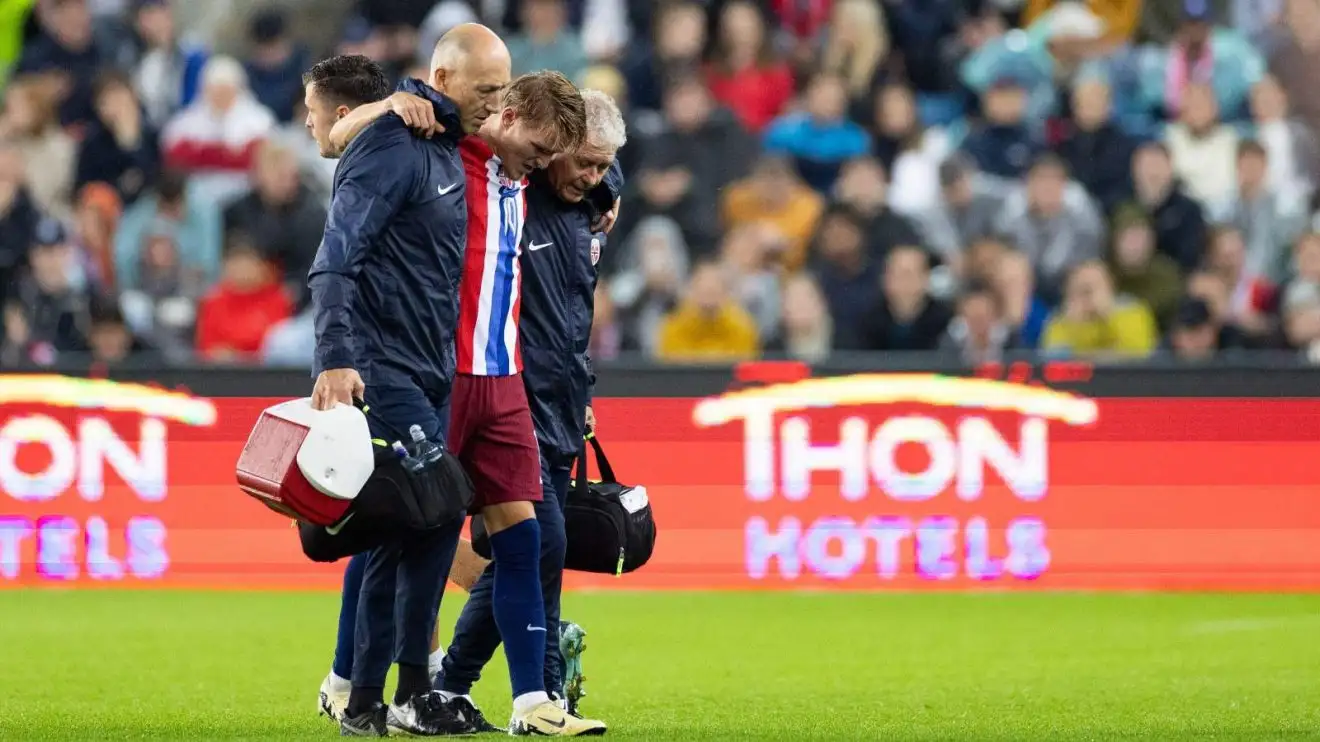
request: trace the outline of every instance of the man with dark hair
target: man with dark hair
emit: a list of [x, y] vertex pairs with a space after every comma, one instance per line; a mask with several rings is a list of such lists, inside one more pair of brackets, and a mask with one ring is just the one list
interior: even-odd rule
[[[574, 85], [559, 73], [542, 72], [522, 76], [491, 96], [495, 107], [473, 135], [462, 143], [467, 189], [468, 226], [456, 348], [458, 374], [454, 384], [454, 411], [450, 432], [454, 449], [473, 480], [477, 494], [471, 511], [481, 513], [490, 536], [495, 566], [492, 611], [505, 647], [515, 703], [509, 732], [522, 735], [573, 736], [604, 733], [605, 724], [572, 716], [549, 699], [544, 678], [547, 630], [539, 573], [541, 541], [533, 503], [543, 500], [537, 444], [523, 382], [518, 333], [521, 282], [518, 267], [526, 205], [527, 174], [544, 167], [560, 152], [576, 149], [587, 135], [585, 103]], [[507, 49], [492, 31], [476, 24], [463, 24], [449, 31], [437, 45], [431, 64], [431, 89], [448, 89], [451, 73], [470, 59], [500, 51], [507, 65]], [[350, 142], [359, 131], [370, 131], [384, 107], [374, 106], [355, 111], [336, 127], [335, 144]]]
[[[361, 400], [370, 406], [369, 424], [375, 439], [409, 440], [409, 427], [417, 425], [429, 441], [444, 441], [453, 369], [452, 347], [466, 225], [464, 177], [455, 135], [419, 140], [395, 117], [371, 125], [340, 157], [329, 216], [309, 277], [316, 335], [312, 405], [320, 410]], [[359, 601], [345, 619], [355, 626], [350, 693], [340, 732], [346, 736], [385, 736], [388, 731], [428, 735], [459, 732], [466, 728], [430, 686], [427, 662], [436, 613], [463, 520], [458, 518], [448, 526], [398, 537], [366, 553]], [[364, 56], [343, 56], [320, 62], [305, 77], [306, 124], [326, 157], [341, 153], [327, 146], [329, 127], [358, 105], [384, 97], [389, 88], [380, 66]], [[435, 118], [457, 133], [460, 129], [459, 108], [437, 91], [427, 93]], [[400, 669], [394, 703], [386, 707], [382, 695], [393, 652]]]

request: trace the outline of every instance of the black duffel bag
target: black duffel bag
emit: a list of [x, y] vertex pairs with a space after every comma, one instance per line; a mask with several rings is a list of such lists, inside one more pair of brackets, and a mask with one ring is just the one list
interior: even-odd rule
[[[410, 535], [445, 525], [465, 516], [475, 495], [473, 484], [456, 457], [445, 449], [438, 460], [418, 471], [410, 471], [392, 448], [378, 442], [375, 453], [375, 470], [343, 517], [327, 528], [299, 521], [299, 533], [304, 554], [315, 562], [332, 562], [378, 547], [392, 540], [406, 540]], [[414, 458], [418, 452], [415, 443], [404, 446]]]
[[[577, 571], [618, 575], [634, 571], [648, 562], [654, 550], [657, 530], [646, 487], [620, 484], [600, 444], [593, 434], [585, 438], [593, 450], [602, 478], [599, 482], [588, 482], [585, 447], [578, 457], [575, 478], [570, 487], [564, 509], [567, 546], [564, 569]], [[492, 559], [488, 536], [481, 518], [477, 515], [472, 522], [472, 545], [477, 554], [487, 559]]]

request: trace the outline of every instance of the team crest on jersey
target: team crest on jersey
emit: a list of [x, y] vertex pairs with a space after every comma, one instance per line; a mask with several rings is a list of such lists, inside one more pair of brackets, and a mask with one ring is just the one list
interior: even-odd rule
[[598, 262], [601, 256], [601, 246], [599, 238], [594, 238], [591, 240], [590, 251], [590, 257], [592, 265], [595, 266]]

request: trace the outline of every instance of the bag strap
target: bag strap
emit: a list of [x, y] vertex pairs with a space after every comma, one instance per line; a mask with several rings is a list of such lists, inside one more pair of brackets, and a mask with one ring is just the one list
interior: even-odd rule
[[586, 496], [588, 492], [588, 484], [587, 449], [588, 443], [593, 451], [603, 482], [614, 483], [618, 481], [602, 447], [594, 433], [587, 433], [584, 437], [583, 445], [577, 458], [575, 470], [575, 491], [578, 496]]

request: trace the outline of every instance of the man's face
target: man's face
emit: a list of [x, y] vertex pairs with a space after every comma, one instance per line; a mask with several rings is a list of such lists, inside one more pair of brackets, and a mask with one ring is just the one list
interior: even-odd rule
[[1254, 190], [1264, 184], [1268, 167], [1265, 157], [1258, 152], [1251, 151], [1243, 154], [1238, 160], [1238, 177], [1240, 187], [1247, 190]]
[[1073, 107], [1076, 120], [1084, 130], [1093, 130], [1098, 128], [1108, 121], [1111, 112], [1110, 93], [1108, 86], [1098, 81], [1088, 81], [1077, 86], [1074, 91], [1073, 100]]
[[511, 81], [511, 69], [509, 56], [494, 52], [469, 54], [461, 58], [452, 70], [438, 69], [433, 74], [432, 85], [452, 100], [459, 108], [465, 133], [475, 133], [489, 117], [500, 110], [502, 91]]
[[960, 314], [967, 326], [968, 331], [975, 337], [984, 338], [989, 336], [996, 321], [994, 302], [988, 293], [975, 293], [964, 298], [960, 307]]
[[82, 48], [90, 41], [92, 33], [92, 18], [85, 0], [66, 0], [53, 7], [50, 16], [51, 26], [58, 41], [63, 45], [70, 48]]
[[1170, 162], [1163, 152], [1152, 148], [1146, 148], [1138, 151], [1134, 158], [1134, 165], [1133, 169], [1134, 183], [1139, 194], [1144, 198], [1150, 198], [1163, 192], [1172, 183], [1172, 171]]
[[305, 126], [317, 143], [320, 157], [335, 158], [341, 154], [331, 144], [330, 133], [335, 123], [348, 113], [350, 109], [346, 106], [333, 103], [317, 92], [315, 84], [308, 84], [305, 89], [304, 104], [307, 110]]
[[259, 161], [256, 176], [256, 185], [263, 196], [268, 200], [279, 203], [287, 203], [293, 201], [297, 194], [300, 182], [298, 166], [291, 153], [285, 152], [269, 153]]
[[701, 128], [708, 121], [712, 105], [709, 93], [699, 81], [688, 81], [672, 89], [665, 97], [664, 105], [666, 117], [674, 128], [681, 132], [693, 132]]
[[72, 266], [73, 254], [71, 247], [66, 244], [36, 246], [30, 252], [30, 263], [33, 277], [42, 290], [50, 294], [57, 294], [69, 288], [69, 273]]
[[92, 352], [98, 360], [111, 362], [123, 360], [130, 352], [132, 345], [132, 336], [123, 324], [114, 322], [102, 322], [93, 327], [89, 337]]
[[1217, 346], [1217, 332], [1213, 323], [1208, 322], [1202, 325], [1194, 327], [1175, 327], [1171, 334], [1171, 341], [1175, 354], [1179, 357], [1185, 359], [1196, 359], [1203, 358], [1213, 355]]
[[536, 125], [523, 118], [518, 117], [516, 112], [507, 106], [501, 112], [503, 128], [506, 133], [501, 144], [500, 156], [505, 176], [516, 180], [525, 177], [532, 171], [546, 167], [555, 159], [558, 153], [554, 147], [557, 134], [550, 125]]
[[829, 123], [836, 122], [843, 118], [846, 112], [847, 102], [847, 92], [842, 82], [838, 78], [826, 76], [820, 78], [813, 82], [808, 92], [806, 104], [807, 109], [812, 118], [820, 122]]
[[1043, 214], [1051, 215], [1059, 213], [1063, 206], [1066, 175], [1054, 166], [1042, 166], [1035, 169], [1030, 173], [1028, 181], [1028, 193], [1032, 206]]
[[1024, 89], [1015, 85], [998, 85], [988, 90], [984, 100], [986, 117], [995, 125], [1015, 125], [1021, 123], [1026, 107], [1026, 93]]
[[906, 302], [913, 301], [925, 295], [928, 289], [928, 269], [925, 255], [916, 249], [894, 249], [887, 260], [883, 280], [884, 293], [891, 301]]
[[1298, 277], [1311, 281], [1320, 282], [1320, 238], [1308, 236], [1298, 243], [1295, 254]]
[[147, 4], [140, 9], [137, 16], [137, 30], [149, 46], [156, 48], [168, 47], [173, 41], [175, 31], [173, 18], [170, 8], [165, 5]]
[[602, 181], [614, 159], [615, 152], [588, 142], [576, 151], [555, 159], [550, 166], [548, 172], [551, 183], [562, 200], [569, 203], [578, 203]]
[[709, 316], [713, 316], [719, 313], [726, 300], [726, 289], [724, 276], [722, 271], [718, 266], [706, 265], [698, 269], [692, 277], [689, 289], [691, 301], [702, 314]]
[[217, 113], [224, 113], [229, 111], [237, 100], [239, 95], [239, 88], [232, 84], [214, 82], [205, 86], [203, 90], [203, 97], [207, 106]]
[[1139, 270], [1144, 268], [1149, 262], [1153, 253], [1154, 243], [1154, 236], [1151, 228], [1143, 224], [1133, 224], [1119, 231], [1115, 239], [1115, 256], [1119, 265], [1128, 270]]

